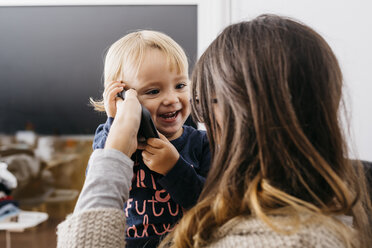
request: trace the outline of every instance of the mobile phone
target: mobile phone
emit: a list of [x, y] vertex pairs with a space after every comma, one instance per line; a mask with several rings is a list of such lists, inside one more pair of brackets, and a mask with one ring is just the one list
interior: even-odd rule
[[[143, 139], [154, 138], [159, 138], [159, 136], [152, 119], [149, 110], [142, 105], [141, 104], [142, 109], [141, 114], [141, 120], [139, 129], [138, 134], [138, 138], [140, 139], [145, 138]], [[124, 100], [125, 98], [125, 90], [121, 91], [123, 92], [118, 93], [118, 95], [116, 95]]]

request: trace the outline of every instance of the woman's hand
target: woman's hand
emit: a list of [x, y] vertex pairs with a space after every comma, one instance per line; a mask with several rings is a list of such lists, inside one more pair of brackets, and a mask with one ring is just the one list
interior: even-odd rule
[[118, 150], [124, 153], [129, 157], [136, 151], [138, 145], [137, 140], [137, 135], [140, 124], [141, 118], [141, 106], [137, 98], [137, 92], [132, 89], [125, 92], [125, 100], [119, 99], [121, 98], [116, 98], [116, 104], [117, 112], [113, 123], [109, 132], [105, 147]]
[[114, 118], [116, 114], [117, 108], [116, 104], [117, 94], [123, 90], [125, 86], [125, 84], [121, 81], [113, 81], [106, 84], [103, 94], [104, 104], [104, 106], [107, 116], [110, 117]]

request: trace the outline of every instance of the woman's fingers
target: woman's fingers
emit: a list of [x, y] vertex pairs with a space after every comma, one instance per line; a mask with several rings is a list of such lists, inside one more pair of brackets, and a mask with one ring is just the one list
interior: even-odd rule
[[137, 93], [133, 90], [128, 90], [124, 101], [118, 97], [116, 101], [117, 105], [117, 112], [114, 121], [112, 125], [107, 139], [105, 148], [112, 148], [121, 151], [130, 157], [134, 153], [138, 146], [137, 139], [137, 135], [140, 123], [141, 117], [141, 106], [137, 98]]
[[141, 106], [137, 97], [137, 93], [134, 89], [129, 89], [125, 94], [125, 99], [122, 104], [121, 103], [119, 107], [118, 105], [118, 114], [120, 117], [132, 119], [130, 120], [133, 121], [135, 126], [138, 126], [137, 128], [138, 130], [139, 125], [141, 118]]
[[136, 90], [132, 89], [130, 89], [126, 91], [125, 95], [125, 99], [134, 99], [138, 102], [137, 94]]

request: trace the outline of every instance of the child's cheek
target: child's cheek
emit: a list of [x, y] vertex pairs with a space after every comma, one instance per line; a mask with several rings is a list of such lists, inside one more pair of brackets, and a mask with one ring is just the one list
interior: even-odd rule
[[[150, 113], [153, 120], [154, 121], [156, 121], [157, 112], [156, 103], [148, 100], [145, 100], [139, 103], [143, 104], [142, 105], [148, 109]], [[154, 123], [155, 125], [157, 124], [155, 123]]]

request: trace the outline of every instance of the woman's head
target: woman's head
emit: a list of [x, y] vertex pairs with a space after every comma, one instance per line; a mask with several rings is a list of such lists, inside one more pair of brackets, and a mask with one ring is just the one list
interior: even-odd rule
[[[217, 161], [221, 166], [220, 170], [229, 170], [235, 162], [240, 170], [249, 170], [250, 180], [258, 175], [269, 183], [292, 195], [319, 205], [323, 204], [314, 198], [314, 194], [323, 202], [330, 200], [333, 193], [324, 179], [328, 172], [321, 168], [317, 168], [319, 163], [326, 163], [341, 177], [344, 172], [338, 163], [343, 159], [344, 149], [338, 121], [338, 113], [342, 84], [342, 75], [336, 58], [328, 45], [323, 38], [310, 28], [297, 22], [275, 16], [261, 16], [249, 22], [244, 22], [230, 26], [210, 45], [197, 64], [193, 77], [193, 99], [199, 99], [199, 103], [194, 102], [196, 116], [206, 123], [212, 145], [218, 136], [219, 142], [219, 152], [212, 148]], [[217, 122], [215, 116], [216, 104], [223, 117], [221, 123]], [[250, 163], [250, 168], [244, 168]], [[215, 98], [218, 102], [214, 103]]]
[[[312, 29], [300, 23], [287, 18], [269, 15], [265, 15], [248, 22], [243, 22], [229, 26], [216, 38], [201, 57], [196, 66], [192, 78], [192, 110], [195, 119], [205, 123], [211, 144], [213, 160], [209, 174], [198, 204], [183, 219], [173, 235], [176, 246], [182, 244], [201, 245], [209, 239], [216, 228], [235, 216], [244, 215], [254, 215], [265, 221], [273, 228], [278, 231], [282, 230], [271, 223], [267, 215], [279, 211], [287, 213], [288, 208], [293, 215], [303, 212], [317, 214], [321, 216], [348, 213], [356, 201], [359, 190], [355, 180], [355, 174], [348, 161], [344, 142], [339, 124], [338, 113], [342, 92], [342, 75], [336, 57], [324, 39]], [[197, 229], [190, 223], [199, 223]]]

